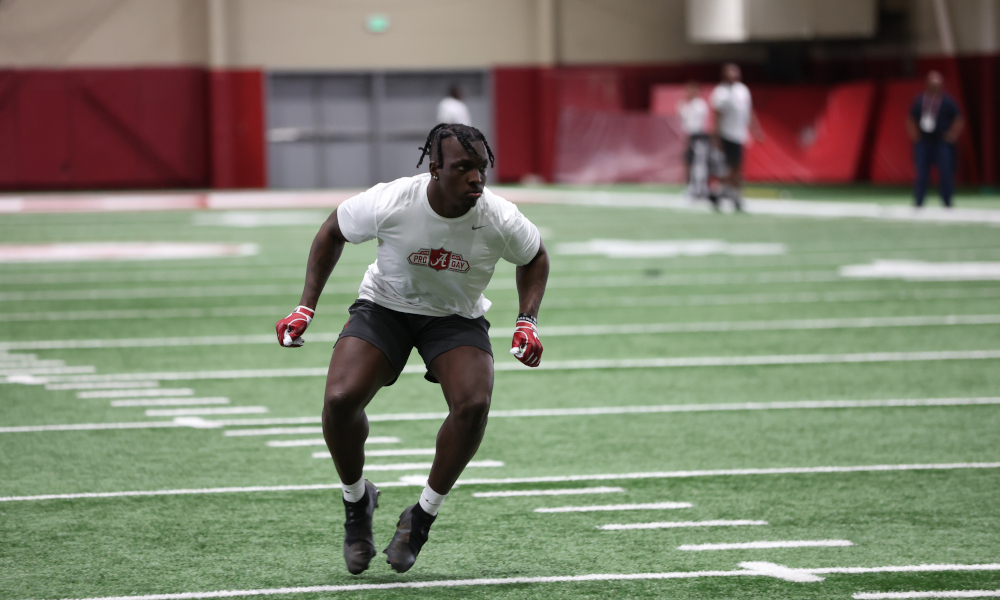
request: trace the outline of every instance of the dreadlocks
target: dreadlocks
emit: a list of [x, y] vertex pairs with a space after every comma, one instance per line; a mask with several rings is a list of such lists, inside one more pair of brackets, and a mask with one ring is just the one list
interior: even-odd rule
[[439, 164], [443, 162], [443, 158], [441, 146], [442, 140], [451, 137], [455, 137], [466, 151], [475, 156], [481, 157], [472, 144], [476, 141], [481, 141], [484, 145], [487, 152], [490, 168], [494, 165], [494, 155], [483, 133], [474, 127], [461, 124], [451, 124], [441, 123], [434, 127], [429, 133], [423, 146], [419, 148], [422, 152], [416, 167], [420, 167], [425, 156], [433, 157], [432, 149], [436, 149], [437, 160]]

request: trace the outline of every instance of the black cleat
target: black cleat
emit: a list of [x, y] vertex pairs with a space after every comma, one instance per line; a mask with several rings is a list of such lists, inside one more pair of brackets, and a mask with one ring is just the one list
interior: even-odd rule
[[353, 574], [360, 574], [368, 568], [370, 562], [377, 554], [373, 538], [372, 519], [374, 511], [378, 506], [378, 499], [380, 492], [376, 486], [369, 481], [365, 480], [365, 494], [360, 501], [354, 503], [344, 500], [346, 512], [345, 531], [343, 548], [345, 561], [349, 572]]
[[383, 552], [387, 557], [387, 562], [397, 573], [404, 573], [412, 567], [422, 547], [428, 538], [429, 528], [436, 518], [426, 513], [418, 503], [405, 509], [400, 516], [397, 526], [397, 530], [388, 546]]

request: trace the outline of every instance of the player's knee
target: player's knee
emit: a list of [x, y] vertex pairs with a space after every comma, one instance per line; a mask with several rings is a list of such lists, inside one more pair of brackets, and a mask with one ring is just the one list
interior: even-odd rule
[[345, 386], [331, 386], [326, 391], [324, 402], [324, 410], [328, 412], [331, 416], [348, 416], [357, 412], [363, 403], [364, 395]]
[[465, 396], [460, 400], [453, 402], [451, 412], [455, 419], [469, 428], [473, 430], [480, 430], [485, 429], [486, 424], [491, 402], [490, 395], [485, 393], [478, 393]]

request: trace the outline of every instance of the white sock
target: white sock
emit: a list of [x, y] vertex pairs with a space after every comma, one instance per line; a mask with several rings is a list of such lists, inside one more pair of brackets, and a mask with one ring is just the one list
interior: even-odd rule
[[439, 494], [432, 490], [429, 485], [425, 485], [419, 500], [420, 507], [428, 514], [432, 516], [436, 516], [440, 507], [447, 495], [448, 494]]
[[347, 502], [358, 502], [363, 498], [365, 491], [364, 477], [363, 477], [355, 483], [350, 485], [342, 483], [343, 497]]

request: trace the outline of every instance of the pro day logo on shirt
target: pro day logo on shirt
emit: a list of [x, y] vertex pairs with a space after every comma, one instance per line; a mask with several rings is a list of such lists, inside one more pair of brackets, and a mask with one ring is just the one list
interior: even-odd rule
[[422, 266], [427, 266], [437, 271], [446, 270], [462, 273], [466, 273], [470, 268], [469, 263], [459, 254], [441, 249], [422, 249], [409, 255], [408, 262], [413, 265]]

